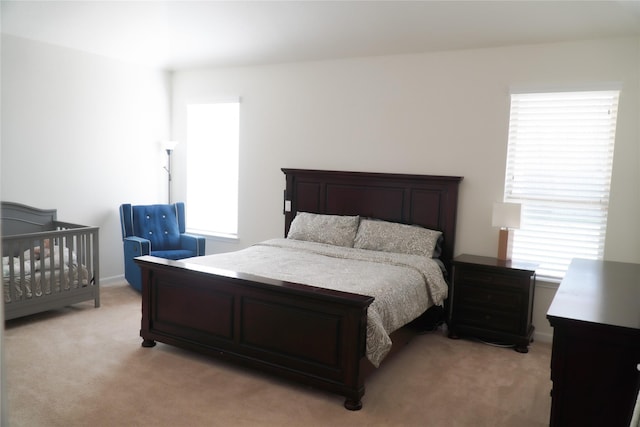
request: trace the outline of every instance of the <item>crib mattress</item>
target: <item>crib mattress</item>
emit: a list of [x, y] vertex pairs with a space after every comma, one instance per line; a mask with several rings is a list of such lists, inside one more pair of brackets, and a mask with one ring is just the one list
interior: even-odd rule
[[[89, 273], [86, 267], [78, 264], [75, 252], [65, 259], [64, 253], [60, 258], [59, 251], [53, 250], [52, 254], [43, 259], [30, 259], [28, 250], [23, 256], [13, 257], [3, 257], [3, 286], [5, 303], [38, 297], [89, 285]], [[62, 267], [60, 261], [62, 257]]]

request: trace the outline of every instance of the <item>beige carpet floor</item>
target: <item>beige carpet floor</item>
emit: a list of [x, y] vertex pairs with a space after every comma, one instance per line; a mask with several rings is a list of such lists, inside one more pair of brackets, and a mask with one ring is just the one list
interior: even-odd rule
[[7, 322], [4, 338], [8, 422], [11, 427], [62, 426], [449, 426], [548, 426], [550, 406], [550, 344], [534, 342], [526, 354], [469, 340], [451, 340], [440, 330], [416, 337], [406, 348], [383, 363], [382, 367], [367, 379], [362, 411], [353, 412], [344, 410], [342, 397], [292, 383], [162, 344], [152, 348], [142, 348], [140, 336], [140, 295], [123, 283], [102, 288], [102, 306], [96, 309], [89, 303]]

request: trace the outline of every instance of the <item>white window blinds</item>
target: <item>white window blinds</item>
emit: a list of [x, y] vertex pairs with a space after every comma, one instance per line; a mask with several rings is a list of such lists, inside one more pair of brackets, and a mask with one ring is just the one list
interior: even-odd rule
[[590, 91], [584, 92], [534, 93], [512, 94], [504, 201], [522, 203], [521, 228], [514, 233], [513, 259], [538, 263], [537, 273], [540, 277], [561, 279], [572, 258], [603, 259], [617, 114], [619, 91]]

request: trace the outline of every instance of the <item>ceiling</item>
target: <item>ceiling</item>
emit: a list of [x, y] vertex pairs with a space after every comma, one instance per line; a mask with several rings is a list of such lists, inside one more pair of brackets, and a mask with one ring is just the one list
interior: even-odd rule
[[640, 36], [640, 0], [578, 1], [455, 1], [177, 1], [25, 1], [1, 1], [1, 29], [3, 33], [151, 66], [174, 70], [202, 67], [238, 66], [423, 52], [612, 37]]

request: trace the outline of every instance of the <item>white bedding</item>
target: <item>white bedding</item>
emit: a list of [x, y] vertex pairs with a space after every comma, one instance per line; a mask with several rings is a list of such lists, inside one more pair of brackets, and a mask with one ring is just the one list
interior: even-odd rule
[[[59, 245], [54, 247], [50, 253], [48, 247], [41, 258], [38, 248], [26, 250], [22, 256], [11, 257], [7, 256], [2, 257], [4, 298], [6, 303], [12, 302], [10, 287], [13, 283], [15, 296], [17, 300], [36, 297], [72, 287], [84, 286], [88, 284], [88, 272], [86, 268], [78, 266], [75, 252], [71, 252], [66, 248], [62, 248], [62, 256]], [[52, 274], [51, 265], [53, 261], [53, 280], [51, 280]], [[61, 269], [60, 261], [62, 257], [63, 264]]]
[[382, 252], [287, 239], [272, 239], [240, 251], [192, 258], [181, 261], [288, 281], [375, 297], [368, 311], [367, 336], [367, 358], [377, 367], [391, 348], [390, 334], [416, 318], [432, 305], [442, 305], [448, 289], [438, 262], [424, 256]]

